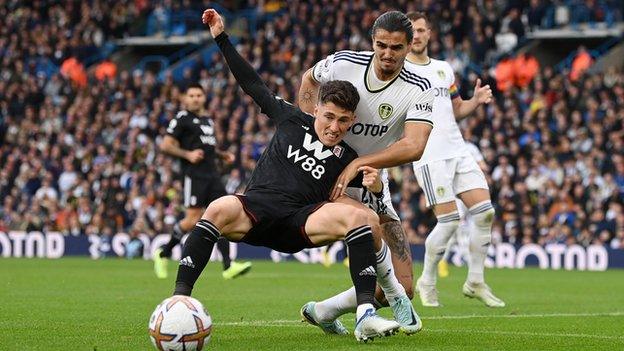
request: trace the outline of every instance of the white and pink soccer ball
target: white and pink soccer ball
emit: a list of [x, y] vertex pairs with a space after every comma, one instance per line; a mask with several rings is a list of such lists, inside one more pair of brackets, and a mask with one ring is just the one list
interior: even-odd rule
[[165, 351], [198, 351], [203, 349], [209, 342], [212, 328], [212, 321], [210, 316], [199, 301], [189, 296], [176, 295], [166, 299], [157, 306], [149, 321], [149, 333], [151, 341], [158, 350]]

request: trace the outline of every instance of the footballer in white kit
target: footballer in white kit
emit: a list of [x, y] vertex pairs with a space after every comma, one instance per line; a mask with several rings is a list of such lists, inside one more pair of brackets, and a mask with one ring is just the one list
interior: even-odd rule
[[474, 91], [474, 96], [469, 100], [463, 100], [458, 93], [453, 70], [447, 62], [430, 58], [426, 52], [431, 30], [429, 21], [424, 13], [413, 12], [408, 14], [414, 30], [414, 38], [411, 51], [407, 58], [409, 69], [431, 82], [435, 96], [433, 111], [435, 127], [431, 133], [423, 155], [414, 165], [414, 172], [426, 198], [427, 206], [432, 207], [438, 221], [425, 242], [425, 254], [423, 271], [415, 286], [423, 306], [434, 307], [440, 306], [436, 287], [437, 267], [447, 248], [448, 243], [460, 224], [460, 216], [455, 202], [457, 197], [465, 204], [472, 219], [469, 231], [469, 252], [468, 277], [462, 289], [465, 296], [478, 299], [490, 307], [504, 307], [505, 303], [494, 295], [484, 280], [484, 263], [491, 240], [491, 229], [495, 212], [491, 202], [488, 185], [484, 174], [466, 146], [456, 121], [472, 113], [481, 104], [489, 103], [492, 99], [492, 93], [489, 85], [481, 86], [478, 79]]
[[[385, 149], [403, 136], [405, 122], [424, 123], [433, 126], [431, 113], [433, 93], [430, 81], [404, 66], [396, 76], [391, 81], [381, 81], [371, 68], [373, 51], [339, 51], [318, 62], [313, 68], [312, 76], [319, 84], [333, 80], [346, 80], [350, 82], [357, 88], [360, 95], [360, 102], [356, 110], [356, 121], [347, 134], [344, 140], [362, 156]], [[351, 196], [367, 204], [379, 214], [385, 215], [395, 220], [400, 220], [392, 205], [388, 184], [387, 171], [382, 170], [382, 178], [384, 185], [384, 196], [379, 200], [370, 196], [360, 188], [348, 188], [347, 193]]]
[[428, 65], [407, 64], [431, 81], [434, 86], [435, 98], [434, 102], [435, 120], [435, 127], [431, 133], [423, 156], [413, 164], [414, 172], [419, 184], [423, 189], [428, 207], [438, 204], [450, 202], [455, 200], [456, 195], [474, 189], [489, 189], [485, 176], [467, 147], [455, 118], [453, 110], [452, 99], [460, 98], [453, 70], [446, 61], [431, 59]]
[[[319, 84], [331, 80], [347, 80], [356, 87], [360, 96], [360, 101], [355, 112], [356, 120], [344, 139], [360, 156], [350, 163], [336, 181], [330, 199], [334, 201], [354, 201], [342, 195], [347, 194], [377, 211], [387, 248], [377, 253], [378, 260], [391, 255], [394, 271], [403, 289], [409, 297], [413, 296], [413, 278], [411, 254], [407, 237], [396, 212], [392, 207], [386, 172], [381, 172], [384, 183], [383, 193], [369, 194], [344, 187], [357, 175], [359, 167], [368, 166], [380, 169], [397, 166], [415, 161], [421, 157], [433, 125], [432, 116], [433, 93], [431, 83], [405, 65], [405, 59], [409, 51], [413, 35], [412, 25], [406, 15], [398, 11], [389, 11], [378, 17], [372, 27], [372, 51], [339, 51], [323, 59], [303, 75], [299, 95], [299, 107], [309, 113], [315, 108]], [[323, 301], [313, 303], [316, 317], [314, 325], [333, 324], [339, 316], [353, 310], [353, 288]], [[379, 307], [389, 304], [395, 313], [395, 317], [400, 324], [418, 325], [412, 331], [420, 328], [421, 324], [410, 303], [403, 313], [396, 314], [395, 301], [388, 295], [379, 294], [379, 289], [376, 296]]]

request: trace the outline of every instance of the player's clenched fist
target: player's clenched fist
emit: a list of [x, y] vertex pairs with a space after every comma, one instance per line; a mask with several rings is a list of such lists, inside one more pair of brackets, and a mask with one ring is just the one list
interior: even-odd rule
[[195, 164], [201, 161], [204, 157], [204, 153], [202, 149], [194, 149], [196, 150], [189, 151], [187, 152], [186, 157], [186, 158], [190, 163]]
[[210, 28], [211, 35], [215, 38], [224, 31], [224, 24], [222, 18], [216, 10], [212, 9], [208, 9], [203, 12], [202, 16], [202, 20], [203, 24], [208, 25]]

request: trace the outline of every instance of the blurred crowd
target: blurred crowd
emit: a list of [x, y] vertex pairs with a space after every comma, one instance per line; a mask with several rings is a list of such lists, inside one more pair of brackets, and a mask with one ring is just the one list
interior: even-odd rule
[[[186, 83], [197, 81], [207, 90], [207, 112], [214, 118], [221, 147], [237, 154], [236, 165], [222, 169], [228, 193], [241, 191], [274, 131], [272, 124], [239, 88], [219, 54], [214, 55], [210, 64], [185, 73], [184, 81], [174, 82], [170, 75], [160, 82], [154, 73], [119, 69], [112, 77], [97, 80], [91, 70], [85, 69], [87, 85], [83, 87], [61, 73], [50, 75], [37, 74], [36, 59], [45, 57], [58, 65], [92, 46], [96, 52], [105, 40], [130, 34], [160, 7], [172, 6], [172, 2], [158, 2], [156, 6], [143, 1], [52, 2], [36, 1], [27, 6], [18, 1], [0, 1], [0, 16], [7, 18], [0, 31], [0, 230], [54, 230], [70, 235], [108, 235], [119, 232], [167, 233], [180, 214], [182, 187], [176, 161], [160, 153], [157, 147], [171, 118], [181, 107], [181, 91]], [[568, 71], [556, 72], [550, 67], [536, 67], [529, 81], [496, 91], [496, 100], [461, 123], [465, 139], [480, 147], [488, 167], [487, 173], [497, 214], [494, 226], [495, 240], [516, 243], [600, 243], [624, 249], [624, 73], [613, 71], [602, 74], [581, 73], [572, 80]], [[534, 26], [548, 26], [551, 6], [567, 3], [612, 6], [611, 1], [349, 1], [292, 1], [284, 8], [269, 1], [241, 1], [235, 6], [275, 11], [271, 20], [259, 20], [254, 35], [243, 36], [237, 47], [263, 77], [271, 89], [288, 101], [295, 101], [301, 75], [318, 60], [339, 49], [370, 50], [369, 30], [376, 16], [392, 8], [431, 11], [434, 24], [429, 56], [448, 60], [455, 69], [462, 97], [470, 98], [477, 75], [466, 68], [472, 63], [485, 65], [480, 79], [496, 88], [497, 81], [488, 65], [506, 48], [497, 35], [512, 32], [520, 39]], [[424, 198], [409, 165], [390, 170], [393, 199], [412, 243], [422, 243], [436, 219], [424, 205]], [[184, 1], [179, 6], [189, 6], [193, 2]]]

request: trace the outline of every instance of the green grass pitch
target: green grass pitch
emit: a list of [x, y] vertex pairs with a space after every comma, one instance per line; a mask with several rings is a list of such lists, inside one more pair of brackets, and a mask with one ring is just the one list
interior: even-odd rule
[[[197, 284], [193, 295], [206, 306], [214, 321], [211, 341], [207, 350], [542, 350], [624, 350], [624, 271], [590, 272], [544, 271], [538, 269], [510, 270], [491, 269], [486, 272], [487, 279], [498, 295], [506, 301], [508, 307], [500, 309], [486, 308], [476, 301], [461, 296], [461, 287], [466, 273], [465, 269], [452, 268], [450, 277], [439, 281], [440, 300], [445, 306], [438, 309], [424, 309], [415, 298], [415, 307], [423, 319], [424, 330], [410, 337], [401, 334], [388, 338], [375, 339], [372, 343], [358, 344], [352, 335], [345, 337], [323, 335], [319, 329], [299, 322], [299, 307], [308, 301], [322, 299], [349, 287], [348, 270], [340, 264], [327, 269], [319, 265], [306, 265], [292, 262], [286, 263], [255, 262], [250, 275], [231, 281], [224, 281], [220, 276], [220, 263], [210, 263]], [[158, 281], [153, 275], [150, 261], [114, 259], [92, 260], [85, 258], [65, 258], [58, 260], [23, 259], [0, 259], [0, 350], [153, 350], [147, 331], [148, 319], [156, 305], [172, 292], [176, 264], [170, 264], [170, 279]], [[353, 314], [342, 318], [348, 328], [353, 329]], [[385, 308], [380, 314], [390, 316], [391, 312]], [[421, 267], [416, 265], [414, 273], [419, 274]]]

